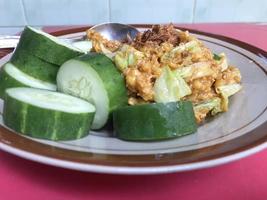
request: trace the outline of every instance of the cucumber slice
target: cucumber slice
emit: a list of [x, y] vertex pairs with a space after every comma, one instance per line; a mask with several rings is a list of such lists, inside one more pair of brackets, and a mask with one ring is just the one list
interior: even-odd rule
[[86, 101], [71, 96], [56, 92], [30, 88], [12, 88], [6, 90], [3, 116], [4, 124], [10, 128], [20, 133], [33, 137], [54, 140], [66, 140], [77, 139], [82, 137], [88, 135], [95, 111], [95, 107]]
[[3, 98], [5, 93], [5, 90], [8, 88], [25, 86], [26, 87], [30, 87], [43, 89], [50, 90], [56, 90], [56, 85], [36, 79], [26, 74], [18, 69], [17, 67], [10, 63], [6, 63], [1, 70], [0, 77], [0, 97]]
[[82, 51], [85, 53], [90, 52], [90, 51], [92, 48], [92, 41], [86, 40], [84, 41], [80, 41], [72, 43], [73, 46]]
[[182, 136], [196, 132], [197, 127], [193, 110], [192, 103], [188, 101], [181, 101], [179, 102], [159, 103], [145, 104], [132, 106], [128, 106], [115, 110], [113, 114], [113, 124], [115, 132], [118, 138], [125, 140], [136, 141], [142, 141], [157, 140], [168, 139]]
[[83, 54], [83, 52], [78, 49], [74, 47], [70, 44], [62, 41], [56, 37], [46, 33], [40, 30], [38, 30], [28, 26], [27, 25], [22, 33], [20, 40], [17, 46], [16, 51], [18, 51], [22, 50], [32, 55], [34, 55], [50, 63], [57, 64], [55, 65], [60, 65], [64, 63], [66, 61], [70, 59]]
[[94, 53], [89, 53], [91, 54], [84, 55], [68, 61], [61, 66], [58, 72], [57, 78], [57, 82], [58, 90], [64, 93], [79, 97], [88, 101], [96, 106], [96, 112], [94, 120], [92, 126], [93, 129], [98, 129], [103, 127], [106, 123], [108, 119], [109, 113], [118, 108], [122, 106], [127, 105], [127, 93], [123, 77], [120, 73], [116, 68], [113, 63], [109, 58], [102, 54]]
[[37, 79], [55, 84], [56, 84], [56, 77], [59, 66], [54, 64], [49, 63], [33, 55], [31, 55], [27, 52], [23, 50], [18, 50], [17, 48], [13, 54], [10, 61], [12, 63], [23, 72]]

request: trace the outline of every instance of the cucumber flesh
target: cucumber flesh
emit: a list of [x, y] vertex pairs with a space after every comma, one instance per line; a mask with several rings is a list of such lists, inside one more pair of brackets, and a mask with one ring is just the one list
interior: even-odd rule
[[61, 66], [58, 72], [57, 77], [57, 82], [58, 90], [64, 93], [79, 97], [86, 100], [95, 105], [96, 109], [96, 114], [92, 126], [93, 129], [98, 129], [103, 127], [106, 123], [108, 119], [110, 112], [121, 106], [127, 105], [127, 93], [124, 80], [120, 73], [109, 58], [102, 54], [88, 54], [68, 61]]
[[4, 68], [5, 72], [18, 81], [26, 85], [36, 88], [52, 90], [56, 90], [56, 85], [36, 79], [21, 71], [16, 67], [13, 65], [9, 63], [7, 64], [6, 64]]
[[58, 38], [42, 31], [33, 28], [28, 26], [27, 25], [22, 33], [20, 40], [17, 46], [16, 51], [18, 51], [22, 50], [27, 52], [32, 55], [36, 56], [42, 59], [47, 62], [59, 65], [63, 64], [66, 61], [70, 59], [83, 54], [83, 52], [70, 44], [61, 40]]
[[98, 74], [92, 68], [88, 67], [85, 63], [75, 60], [70, 60], [65, 63], [60, 69], [57, 76], [58, 90], [71, 95], [79, 97], [86, 100], [95, 105], [97, 111], [95, 117], [92, 128], [100, 128], [107, 121], [108, 117], [108, 106], [109, 102], [107, 93], [105, 89], [102, 81]]
[[66, 112], [72, 113], [95, 112], [95, 107], [91, 104], [88, 102], [72, 96], [57, 92], [51, 92], [46, 90], [42, 90], [30, 88], [15, 88], [13, 89], [9, 89], [7, 90], [7, 94], [12, 97], [31, 105], [48, 109]]
[[124, 140], [137, 141], [144, 141], [157, 140], [168, 139], [182, 136], [196, 132], [197, 127], [193, 110], [192, 103], [188, 101], [181, 101], [179, 102], [160, 103], [144, 104], [140, 105], [128, 106], [115, 110], [113, 114], [113, 124], [115, 132], [117, 137]]
[[95, 112], [95, 107], [86, 101], [79, 99], [75, 97], [56, 92], [31, 88], [24, 88], [11, 88], [6, 90], [4, 105], [3, 119], [5, 125], [18, 132], [29, 136], [46, 139], [55, 140], [64, 140], [77, 139], [87, 135], [89, 131]]
[[20, 86], [37, 88], [43, 89], [50, 90], [56, 90], [56, 85], [51, 83], [45, 82], [34, 78], [26, 74], [18, 69], [17, 67], [10, 63], [6, 63], [3, 67], [0, 74], [0, 97], [3, 98], [5, 90], [8, 88], [17, 87], [22, 87]]

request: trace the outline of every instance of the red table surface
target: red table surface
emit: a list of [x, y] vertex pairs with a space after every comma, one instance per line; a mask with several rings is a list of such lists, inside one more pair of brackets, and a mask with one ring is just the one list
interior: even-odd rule
[[[235, 199], [250, 200], [267, 199], [267, 150], [232, 163], [212, 168], [180, 173], [157, 175], [144, 175], [140, 176], [120, 175], [114, 175], [87, 173], [75, 171], [48, 166], [19, 158], [4, 152], [0, 150], [0, 200], [27, 199], [39, 199], [43, 200], [50, 199], [62, 200], [79, 199], [109, 200], [122, 199], [154, 200], [161, 199], [193, 199], [202, 200], [211, 199], [216, 200]], [[245, 24], [191, 24], [182, 26], [232, 37], [246, 42], [267, 50], [267, 25]]]

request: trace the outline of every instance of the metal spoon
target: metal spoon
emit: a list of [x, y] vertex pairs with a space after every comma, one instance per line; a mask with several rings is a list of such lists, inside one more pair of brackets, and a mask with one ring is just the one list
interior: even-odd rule
[[[110, 40], [115, 40], [122, 41], [129, 37], [133, 39], [137, 34], [139, 32], [135, 27], [124, 24], [116, 23], [103, 23], [94, 26], [90, 28], [98, 32], [106, 38]], [[20, 36], [19, 36], [0, 35], [0, 49], [3, 48], [15, 48], [19, 42]], [[66, 39], [68, 38], [61, 39], [67, 42], [72, 43], [84, 40], [83, 36], [82, 38]]]
[[135, 37], [139, 31], [134, 27], [129, 25], [117, 23], [101, 23], [103, 24], [99, 24], [92, 27], [90, 28], [100, 33], [103, 36], [109, 40], [113, 40], [122, 41], [130, 37], [130, 39], [136, 38]]

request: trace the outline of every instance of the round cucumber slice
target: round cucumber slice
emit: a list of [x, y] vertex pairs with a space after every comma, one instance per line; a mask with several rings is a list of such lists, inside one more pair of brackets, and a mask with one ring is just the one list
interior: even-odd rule
[[109, 58], [102, 54], [95, 53], [91, 53], [70, 60], [63, 64], [60, 68], [57, 75], [57, 82], [58, 90], [64, 93], [79, 97], [86, 100], [95, 105], [96, 109], [96, 114], [92, 126], [93, 129], [99, 129], [103, 127], [106, 123], [109, 117], [109, 113], [118, 108], [122, 106], [127, 105], [127, 93], [123, 77], [120, 73], [116, 68], [113, 63]]
[[72, 96], [56, 92], [38, 89], [28, 88], [11, 88], [6, 90], [4, 105], [3, 119], [6, 126], [20, 133], [33, 137], [54, 140], [69, 140], [81, 138], [89, 134], [89, 130], [95, 113], [95, 107], [88, 102]]
[[114, 111], [113, 116], [113, 124], [115, 132], [117, 137], [124, 140], [137, 141], [144, 141], [157, 140], [168, 139], [172, 138], [179, 137], [195, 132], [197, 128], [194, 114], [193, 110], [192, 103], [188, 101], [182, 101], [178, 102], [157, 103], [137, 105], [120, 108]]
[[8, 88], [25, 86], [26, 87], [30, 87], [43, 89], [50, 90], [56, 90], [56, 85], [51, 83], [46, 82], [36, 79], [35, 78], [28, 75], [18, 69], [17, 67], [10, 63], [6, 63], [1, 70], [0, 77], [0, 97], [3, 98], [6, 89]]
[[12, 63], [23, 72], [37, 79], [55, 84], [56, 84], [56, 77], [59, 66], [54, 64], [49, 63], [33, 55], [32, 55], [25, 51], [16, 49], [11, 58], [10, 62]]
[[70, 59], [83, 54], [83, 52], [73, 46], [72, 45], [61, 40], [56, 37], [44, 32], [40, 30], [38, 30], [28, 26], [27, 25], [22, 33], [20, 40], [17, 46], [16, 51], [18, 51], [22, 50], [32, 55], [34, 55], [50, 63], [57, 64], [55, 65], [60, 65], [64, 63], [66, 61]]

